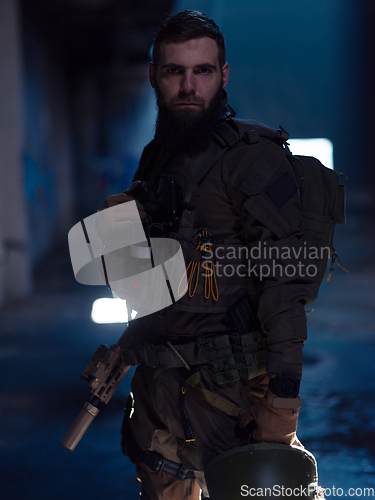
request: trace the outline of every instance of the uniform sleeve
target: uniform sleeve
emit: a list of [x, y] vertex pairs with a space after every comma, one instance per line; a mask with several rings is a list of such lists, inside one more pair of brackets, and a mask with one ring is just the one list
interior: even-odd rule
[[[316, 266], [317, 262], [309, 258], [312, 254], [303, 242], [304, 231], [301, 227], [301, 215], [299, 193], [293, 186], [294, 178], [289, 164], [286, 160], [280, 163], [261, 187], [258, 182], [258, 189], [245, 189], [241, 183], [241, 176], [236, 178], [240, 180], [234, 186], [227, 180], [226, 184], [230, 186], [228, 190], [234, 206], [240, 216], [249, 253], [251, 276], [248, 278], [260, 281], [260, 290], [258, 310], [258, 317], [267, 336], [267, 370], [270, 376], [292, 374], [300, 380], [302, 376], [302, 349], [307, 337], [306, 317], [304, 306], [312, 302], [317, 297], [320, 281]], [[261, 163], [258, 169], [251, 169], [255, 179], [264, 170]], [[247, 172], [246, 184], [251, 186], [251, 175]]]
[[148, 143], [143, 150], [139, 163], [139, 165], [133, 177], [132, 182], [139, 181], [139, 180], [143, 181], [147, 170], [148, 163], [150, 159], [154, 153], [156, 148], [156, 143], [155, 139]]

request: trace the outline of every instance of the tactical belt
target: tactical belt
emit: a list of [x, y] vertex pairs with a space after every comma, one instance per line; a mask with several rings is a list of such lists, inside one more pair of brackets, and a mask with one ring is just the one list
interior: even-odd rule
[[[183, 361], [176, 354], [171, 348], [160, 345], [145, 344], [138, 346], [137, 351], [140, 362], [152, 368], [164, 367], [175, 368], [183, 367], [184, 365]], [[192, 342], [194, 343], [182, 344], [175, 347], [176, 350], [186, 362], [189, 365], [209, 364], [209, 358], [205, 351], [201, 351], [199, 358], [197, 355], [197, 342]]]
[[131, 351], [125, 354], [125, 361], [133, 365], [144, 364], [154, 369], [159, 367], [176, 368], [199, 365], [210, 365], [218, 384], [223, 384], [236, 381], [242, 378], [249, 380], [266, 372], [265, 364], [266, 354], [266, 345], [265, 334], [259, 330], [255, 330], [241, 335], [237, 333], [218, 335], [211, 335], [203, 337], [194, 342], [173, 346], [155, 345], [148, 343], [139, 344]]

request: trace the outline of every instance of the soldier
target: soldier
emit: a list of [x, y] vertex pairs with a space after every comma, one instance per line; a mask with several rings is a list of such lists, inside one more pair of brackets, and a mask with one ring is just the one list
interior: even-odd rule
[[149, 80], [156, 94], [158, 109], [155, 138], [145, 148], [132, 186], [125, 193], [107, 198], [104, 208], [135, 199], [141, 216], [149, 216], [148, 235], [174, 238], [180, 242], [186, 260], [188, 289], [182, 298], [163, 310], [132, 321], [127, 333], [142, 337], [142, 342], [132, 344], [128, 351], [138, 365], [132, 381], [133, 400], [128, 403], [123, 428], [123, 451], [136, 463], [142, 499], [199, 499], [201, 490], [208, 497], [204, 471], [211, 459], [250, 440], [257, 442], [296, 443], [300, 380], [302, 375], [302, 348], [307, 336], [304, 306], [316, 298], [319, 283], [311, 268], [309, 274], [301, 257], [301, 210], [294, 175], [283, 148], [287, 135], [282, 129], [275, 131], [255, 122], [241, 122], [227, 103], [226, 87], [229, 75], [223, 34], [213, 20], [198, 11], [183, 11], [168, 17], [161, 25], [154, 40], [153, 61], [149, 66]]

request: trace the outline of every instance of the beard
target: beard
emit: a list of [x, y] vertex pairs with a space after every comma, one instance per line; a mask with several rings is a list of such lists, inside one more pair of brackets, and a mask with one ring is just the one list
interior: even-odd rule
[[[171, 111], [167, 106], [159, 88], [155, 84], [155, 92], [157, 97], [158, 113], [156, 124], [156, 138], [170, 153], [175, 154], [181, 152], [192, 155], [206, 150], [215, 132], [215, 128], [222, 122], [223, 103], [222, 105], [223, 94], [222, 83], [219, 88], [211, 100], [207, 108], [202, 107], [197, 110], [188, 108], [177, 111]], [[172, 100], [179, 101], [183, 100], [201, 103], [203, 101], [187, 96], [186, 99], [179, 97]]]

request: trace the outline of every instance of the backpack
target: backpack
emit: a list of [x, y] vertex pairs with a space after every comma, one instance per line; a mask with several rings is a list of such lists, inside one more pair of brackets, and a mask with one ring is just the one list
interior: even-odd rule
[[[294, 178], [294, 186], [289, 184], [280, 177], [276, 182], [286, 193], [286, 198], [295, 192], [295, 184], [299, 192], [302, 215], [302, 227], [305, 233], [301, 242], [308, 248], [317, 248], [319, 255], [319, 283], [322, 282], [327, 266], [328, 257], [331, 261], [327, 281], [331, 279], [334, 269], [335, 262], [346, 272], [350, 272], [341, 262], [333, 246], [334, 225], [339, 224], [346, 224], [345, 186], [339, 183], [342, 177], [347, 178], [344, 174], [338, 173], [326, 167], [317, 158], [306, 156], [293, 155], [288, 146], [289, 134], [280, 126], [277, 131], [259, 122], [251, 120], [235, 120], [231, 118], [223, 123], [218, 129], [218, 134], [222, 141], [223, 152], [241, 140], [249, 144], [257, 144], [262, 137], [267, 138], [276, 143], [280, 147], [291, 166], [292, 174]], [[279, 207], [283, 205], [285, 197], [283, 192], [280, 200], [280, 191], [274, 196], [271, 187], [265, 182], [265, 192], [274, 202]], [[259, 151], [254, 147], [254, 153], [246, 167], [249, 171], [259, 158]], [[275, 172], [281, 159], [268, 154], [268, 163], [275, 163]], [[211, 167], [206, 165], [199, 181], [205, 176]]]
[[339, 183], [341, 177], [347, 177], [324, 166], [320, 161], [313, 157], [303, 156], [295, 156], [291, 154], [286, 143], [286, 153], [295, 174], [300, 195], [302, 214], [302, 226], [305, 231], [304, 240], [309, 247], [329, 248], [330, 250], [323, 261], [323, 276], [327, 265], [327, 257], [331, 258], [330, 270], [327, 278], [329, 282], [333, 274], [335, 261], [346, 272], [350, 272], [341, 262], [333, 246], [334, 224], [346, 224], [345, 203], [345, 186]]
[[[217, 127], [215, 136], [216, 146], [211, 149], [209, 160], [206, 154], [196, 160], [197, 166], [196, 170], [199, 174], [196, 180], [198, 186], [221, 157], [241, 141], [254, 146], [244, 169], [238, 169], [234, 163], [231, 181], [234, 186], [238, 187], [243, 175], [250, 177], [249, 172], [257, 173], [256, 164], [260, 157], [260, 148], [256, 148], [264, 137], [277, 144], [277, 154], [268, 155], [267, 160], [270, 170], [274, 173], [266, 175], [258, 170], [261, 177], [262, 190], [268, 195], [279, 209], [289, 197], [288, 190], [291, 196], [298, 188], [302, 213], [302, 227], [305, 232], [302, 242], [309, 248], [313, 247], [318, 249], [321, 256], [318, 260], [319, 268], [319, 283], [321, 283], [326, 270], [328, 258], [332, 258], [327, 280], [329, 281], [334, 271], [334, 262], [346, 272], [350, 271], [342, 264], [333, 246], [334, 224], [345, 224], [345, 186], [340, 183], [341, 177], [347, 177], [326, 167], [316, 158], [305, 156], [294, 156], [289, 149], [288, 144], [289, 134], [280, 126], [278, 130], [273, 129], [257, 121], [233, 119], [233, 114], [228, 114], [227, 119]], [[164, 161], [160, 161], [154, 169], [150, 180], [140, 183], [139, 189], [135, 195], [140, 202], [147, 204], [147, 199], [154, 186], [155, 179], [163, 169]], [[291, 167], [291, 176], [286, 180], [281, 177], [276, 181], [277, 189], [273, 191], [270, 185], [272, 175], [277, 173], [280, 163], [287, 159]], [[198, 194], [188, 189], [184, 196], [184, 207], [193, 212]], [[155, 139], [145, 148], [146, 156], [151, 157], [150, 151], [155, 143]], [[137, 172], [132, 180], [137, 180]]]

